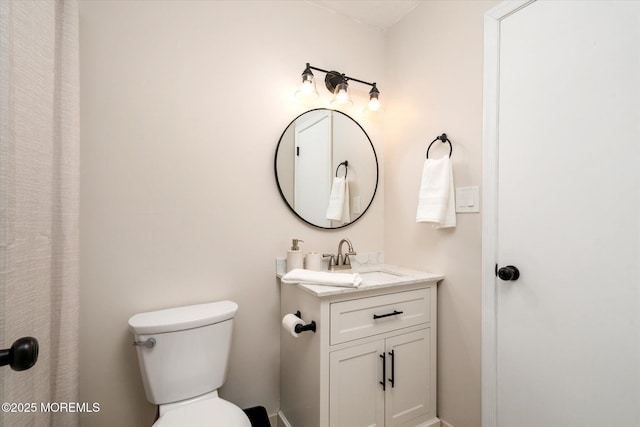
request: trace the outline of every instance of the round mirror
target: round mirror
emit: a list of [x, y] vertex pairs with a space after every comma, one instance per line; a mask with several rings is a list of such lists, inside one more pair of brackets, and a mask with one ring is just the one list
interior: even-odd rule
[[315, 109], [306, 112], [295, 118], [282, 133], [276, 149], [274, 165], [276, 179], [281, 196], [293, 212], [304, 221], [316, 227], [330, 229], [344, 227], [358, 220], [367, 210], [371, 204], [376, 193], [378, 181], [378, 165], [376, 153], [370, 138], [361, 126], [349, 116], [339, 111], [327, 109]]

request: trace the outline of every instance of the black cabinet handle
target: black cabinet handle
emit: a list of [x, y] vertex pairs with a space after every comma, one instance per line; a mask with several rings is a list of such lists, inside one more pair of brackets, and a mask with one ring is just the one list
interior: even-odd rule
[[391, 383], [392, 388], [394, 388], [395, 384], [395, 352], [393, 349], [389, 354], [391, 357], [391, 378], [389, 378], [389, 382]]
[[399, 311], [395, 310], [393, 312], [381, 315], [373, 314], [373, 319], [376, 320], [378, 319], [396, 315], [403, 314], [403, 311]]
[[12, 348], [0, 350], [0, 366], [9, 365], [14, 371], [24, 371], [34, 366], [38, 358], [39, 347], [37, 339], [30, 337], [22, 337], [15, 341], [11, 347]]
[[382, 381], [379, 382], [382, 386], [384, 392], [386, 389], [386, 380], [385, 382], [386, 376], [386, 353], [383, 353], [379, 355], [382, 360]]

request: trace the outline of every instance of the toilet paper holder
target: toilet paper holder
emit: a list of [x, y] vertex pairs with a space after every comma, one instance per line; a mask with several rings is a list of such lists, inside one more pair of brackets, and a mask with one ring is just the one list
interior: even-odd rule
[[[312, 320], [309, 324], [303, 325], [296, 325], [295, 328], [295, 332], [299, 334], [300, 333], [306, 331], [311, 331], [316, 332], [316, 322]], [[299, 318], [303, 318], [301, 317], [301, 313], [299, 310], [293, 314]]]

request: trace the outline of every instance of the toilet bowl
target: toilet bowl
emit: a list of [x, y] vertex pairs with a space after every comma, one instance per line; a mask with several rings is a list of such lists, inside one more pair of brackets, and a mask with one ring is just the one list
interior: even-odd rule
[[217, 392], [213, 392], [204, 399], [191, 402], [187, 402], [182, 406], [165, 411], [163, 415], [153, 424], [153, 427], [221, 427], [233, 426], [234, 427], [251, 427], [251, 423], [245, 413], [237, 406], [223, 399], [218, 397]]
[[229, 357], [233, 319], [239, 306], [231, 301], [220, 301], [211, 303], [188, 306], [137, 314], [129, 319], [129, 326], [135, 337], [135, 341], [146, 397], [152, 403], [159, 405], [160, 416], [153, 427], [252, 427], [249, 419], [239, 407], [219, 397], [218, 390], [225, 382]]

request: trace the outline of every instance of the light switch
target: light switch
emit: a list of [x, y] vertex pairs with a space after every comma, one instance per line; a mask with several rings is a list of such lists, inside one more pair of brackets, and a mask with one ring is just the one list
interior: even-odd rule
[[456, 188], [456, 213], [479, 213], [479, 187], [475, 186], [473, 187], [462, 187]]

